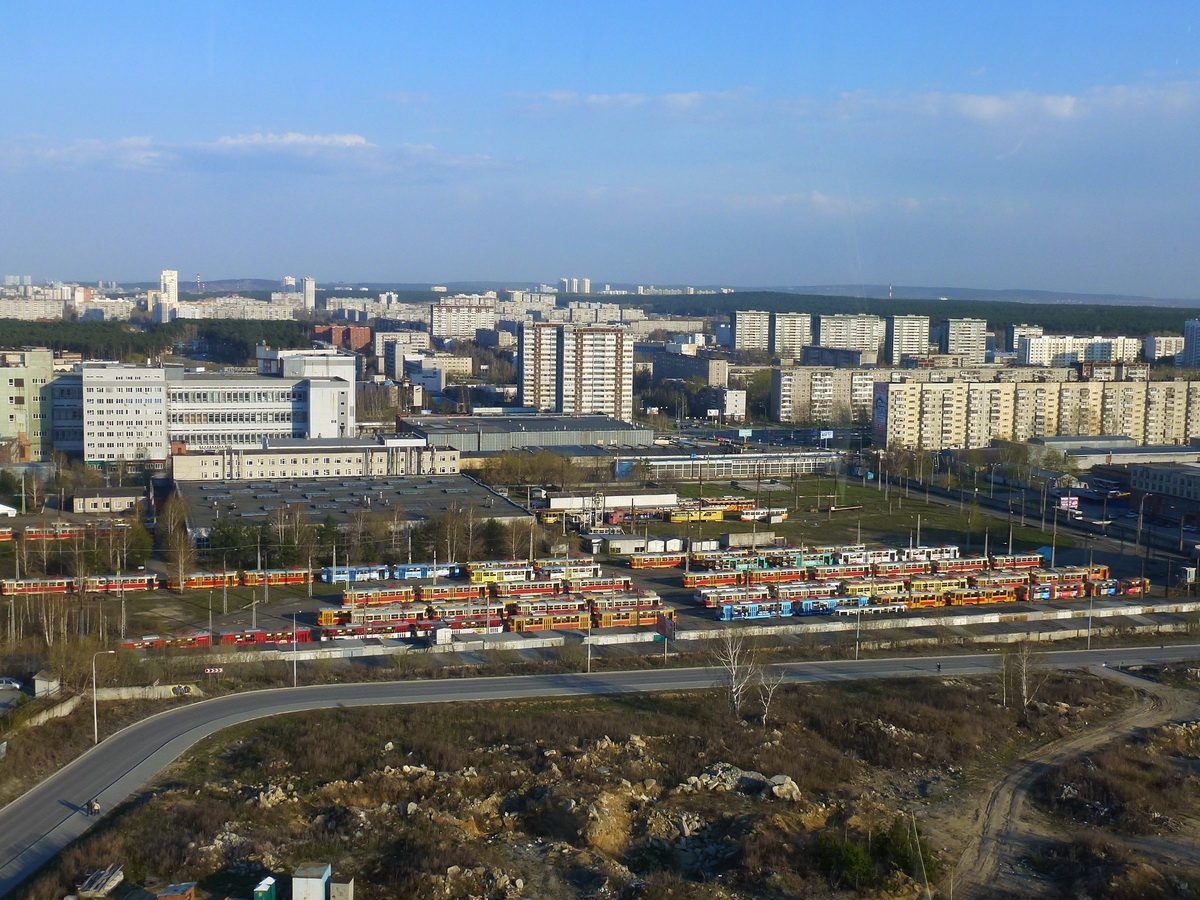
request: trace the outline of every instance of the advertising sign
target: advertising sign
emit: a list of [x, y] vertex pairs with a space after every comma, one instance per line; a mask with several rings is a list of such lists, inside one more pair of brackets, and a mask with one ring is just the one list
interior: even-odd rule
[[821, 430], [820, 432], [819, 439], [823, 441], [826, 440], [832, 440], [834, 437], [834, 430]]
[[1059, 498], [1059, 508], [1064, 510], [1069, 509], [1079, 509], [1079, 497], [1075, 496], [1064, 496]]

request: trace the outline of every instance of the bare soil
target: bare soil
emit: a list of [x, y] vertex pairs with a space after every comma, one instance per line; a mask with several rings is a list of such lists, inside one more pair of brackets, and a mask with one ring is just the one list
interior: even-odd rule
[[354, 875], [360, 897], [639, 898], [917, 897], [929, 883], [931, 895], [984, 896], [1059, 896], [1060, 874], [1022, 861], [1045, 858], [1043, 842], [1063, 836], [1061, 827], [1026, 801], [1038, 766], [1187, 707], [1184, 699], [1157, 706], [1128, 687], [1086, 674], [1066, 673], [1044, 683], [1037, 703], [1024, 712], [1002, 704], [996, 684], [946, 680], [784, 687], [775, 698], [766, 727], [754, 702], [735, 719], [720, 693], [343, 711], [280, 718], [224, 732], [172, 769], [147, 796], [125, 806], [22, 891], [21, 897], [50, 899], [67, 893], [87, 869], [123, 861], [131, 882], [153, 887], [167, 881], [196, 880], [213, 896], [244, 896], [264, 872], [285, 877], [302, 860], [328, 860], [339, 874]]

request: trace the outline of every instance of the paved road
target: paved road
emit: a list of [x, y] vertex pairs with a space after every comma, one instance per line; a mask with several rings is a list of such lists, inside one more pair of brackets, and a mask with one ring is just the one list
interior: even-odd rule
[[[0, 811], [0, 897], [8, 893], [94, 823], [79, 810], [88, 799], [98, 796], [106, 812], [145, 786], [163, 769], [203, 738], [230, 726], [268, 716], [326, 708], [706, 689], [720, 682], [719, 670], [699, 668], [693, 669], [636, 671], [588, 675], [573, 674], [315, 686], [235, 694], [168, 710], [116, 733]], [[782, 667], [794, 682], [821, 682], [937, 675], [936, 664], [942, 663], [942, 675], [978, 676], [994, 669], [995, 654], [787, 664]], [[1175, 661], [1200, 656], [1200, 644], [1159, 649], [1056, 651], [1045, 654], [1048, 663], [1062, 668]]]

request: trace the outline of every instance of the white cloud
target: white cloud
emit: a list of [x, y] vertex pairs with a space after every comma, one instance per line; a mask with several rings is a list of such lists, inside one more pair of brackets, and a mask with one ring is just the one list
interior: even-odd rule
[[431, 144], [404, 143], [385, 147], [371, 142], [365, 136], [351, 133], [309, 134], [298, 132], [258, 133], [221, 136], [208, 142], [180, 143], [159, 143], [148, 137], [132, 137], [107, 142], [87, 138], [57, 146], [37, 137], [0, 142], [0, 164], [12, 168], [46, 167], [67, 169], [112, 168], [131, 170], [216, 170], [232, 172], [242, 168], [283, 171], [300, 170], [332, 173], [348, 171], [380, 173], [446, 169], [462, 170], [499, 168], [502, 164], [485, 154], [453, 155]]
[[237, 149], [241, 148], [283, 150], [314, 150], [374, 147], [362, 135], [352, 134], [313, 135], [294, 132], [288, 132], [283, 134], [259, 133], [219, 137], [212, 147]]

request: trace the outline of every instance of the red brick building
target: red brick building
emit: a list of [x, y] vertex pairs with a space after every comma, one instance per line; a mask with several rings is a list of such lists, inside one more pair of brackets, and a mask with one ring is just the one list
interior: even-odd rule
[[313, 328], [312, 336], [314, 340], [323, 341], [340, 348], [346, 349], [352, 352], [361, 352], [372, 348], [372, 331], [369, 327], [361, 326], [318, 325]]

